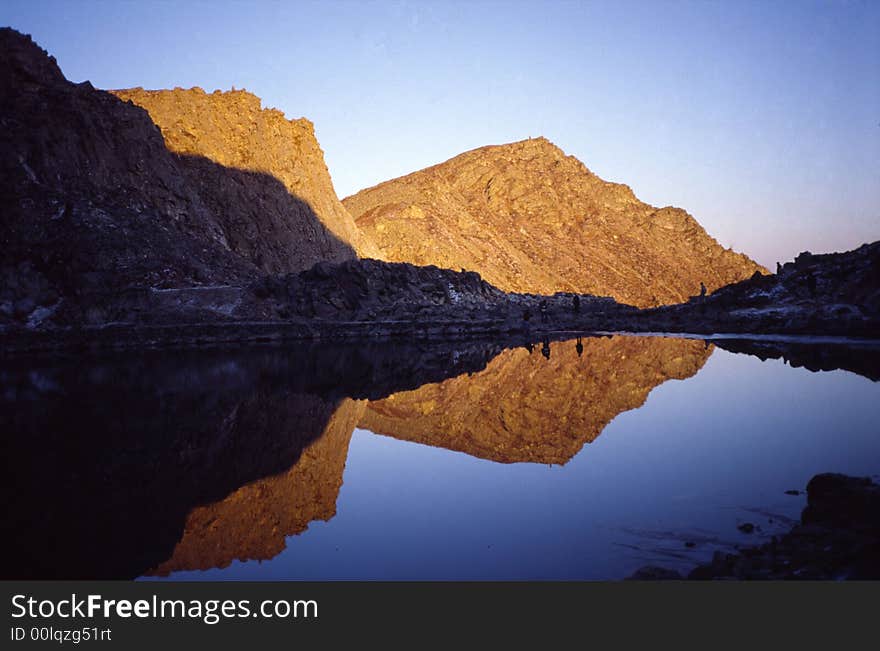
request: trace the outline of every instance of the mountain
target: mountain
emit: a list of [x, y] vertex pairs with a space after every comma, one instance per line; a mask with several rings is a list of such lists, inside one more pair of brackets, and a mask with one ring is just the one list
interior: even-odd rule
[[656, 208], [638, 200], [628, 186], [604, 181], [544, 137], [503, 145], [478, 148], [432, 167], [371, 187], [343, 200], [360, 228], [377, 243], [384, 260], [476, 271], [490, 283], [506, 291], [550, 294], [563, 291], [610, 296], [623, 303], [644, 307], [680, 302], [699, 293], [701, 281], [709, 291], [766, 270], [745, 256], [722, 247], [688, 213], [676, 207]]
[[[248, 283], [264, 274], [301, 271], [320, 261], [345, 261], [371, 252], [336, 196], [310, 123], [304, 120], [287, 121], [278, 111], [262, 111], [258, 99], [244, 92], [206, 94], [198, 90], [157, 92], [127, 91], [116, 95], [95, 89], [89, 82], [74, 84], [65, 79], [55, 60], [26, 36], [6, 27], [0, 30], [0, 181], [4, 190], [0, 197], [2, 257], [0, 261], [0, 323], [37, 327], [52, 323], [84, 325], [133, 320], [120, 304], [131, 291]], [[161, 121], [164, 131], [159, 130], [147, 111], [130, 100], [145, 104]]]

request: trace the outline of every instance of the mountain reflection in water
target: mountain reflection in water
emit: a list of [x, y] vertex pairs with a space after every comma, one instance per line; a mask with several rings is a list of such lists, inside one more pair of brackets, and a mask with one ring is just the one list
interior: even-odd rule
[[[390, 437], [460, 452], [491, 462], [565, 464], [622, 412], [639, 408], [653, 389], [669, 379], [686, 379], [700, 371], [715, 349], [705, 341], [652, 337], [607, 336], [506, 348], [494, 342], [334, 344], [248, 350], [129, 354], [87, 360], [14, 360], [0, 371], [2, 428], [11, 484], [4, 535], [13, 550], [4, 556], [2, 578], [123, 578], [226, 567], [235, 561], [272, 559], [285, 549], [286, 537], [304, 532], [312, 521], [329, 520], [335, 515], [352, 433], [357, 427]], [[837, 348], [841, 358], [876, 371], [876, 365], [844, 346]], [[834, 352], [821, 352], [822, 368], [833, 366]], [[757, 353], [738, 343], [736, 351]], [[434, 576], [425, 558], [425, 576]]]
[[522, 347], [506, 350], [493, 359], [484, 370], [469, 377], [461, 376], [369, 403], [360, 427], [382, 435], [463, 452], [477, 457], [503, 463], [522, 462], [564, 464], [587, 443], [593, 441], [617, 414], [641, 406], [652, 389], [669, 379], [684, 379], [698, 372], [713, 351], [701, 341], [693, 340], [617, 336], [584, 339], [582, 356], [577, 355], [574, 342], [550, 343], [550, 357], [546, 360]]

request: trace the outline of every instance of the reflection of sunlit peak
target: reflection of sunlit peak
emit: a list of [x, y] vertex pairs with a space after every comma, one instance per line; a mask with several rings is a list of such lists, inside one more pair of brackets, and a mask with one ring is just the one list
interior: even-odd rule
[[586, 443], [594, 440], [618, 413], [640, 406], [653, 388], [667, 379], [683, 379], [697, 372], [711, 353], [701, 341], [691, 340], [619, 336], [581, 339], [582, 352], [578, 350], [578, 340], [539, 343], [530, 354], [527, 346], [505, 350], [473, 377], [460, 376], [370, 403], [360, 425], [376, 433], [455, 450], [499, 462], [529, 462], [565, 464]]
[[176, 571], [227, 567], [233, 560], [269, 560], [285, 549], [285, 537], [304, 532], [311, 521], [328, 520], [336, 514], [336, 504], [351, 435], [366, 403], [347, 400], [337, 408], [326, 427], [304, 451], [295, 464], [285, 472], [246, 484], [224, 499], [214, 503], [197, 507], [188, 514], [184, 532], [171, 557], [154, 569], [151, 574], [163, 576]]

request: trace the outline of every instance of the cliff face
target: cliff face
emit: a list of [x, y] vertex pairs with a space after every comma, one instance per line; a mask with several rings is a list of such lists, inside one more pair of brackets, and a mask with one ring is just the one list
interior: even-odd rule
[[686, 212], [677, 208], [656, 208], [638, 200], [627, 186], [603, 181], [582, 164], [545, 139], [537, 138], [505, 145], [485, 147], [467, 152], [439, 165], [364, 190], [342, 201], [365, 232], [374, 239], [385, 260], [477, 271], [492, 284], [504, 290], [535, 293], [566, 291], [612, 296], [619, 301], [641, 307], [680, 302], [700, 292], [700, 281], [711, 290], [765, 270], [745, 256], [723, 248]]
[[[364, 237], [337, 197], [311, 122], [306, 119], [287, 120], [281, 111], [261, 108], [261, 99], [245, 91], [205, 93], [201, 88], [151, 91], [136, 89], [110, 91], [116, 96], [144, 108], [159, 127], [168, 149], [179, 155], [182, 168], [218, 216], [233, 247], [268, 273], [278, 273], [302, 270], [321, 260], [340, 261], [359, 256], [374, 256], [378, 252]], [[231, 185], [225, 175], [212, 174], [213, 166], [204, 164], [204, 158], [226, 169], [241, 171]], [[279, 181], [281, 185], [259, 183], [260, 174]]]
[[[207, 95], [200, 91], [120, 92], [119, 96], [66, 80], [54, 60], [28, 37], [6, 27], [0, 30], [0, 204], [3, 218], [0, 222], [0, 322], [37, 327], [48, 324], [92, 324], [129, 320], [120, 305], [120, 298], [133, 291], [225, 284], [243, 285], [267, 272], [297, 272], [323, 260], [340, 261], [371, 252], [337, 198], [309, 121], [288, 121], [277, 111], [261, 111], [258, 98], [238, 92]], [[148, 107], [164, 127], [161, 133], [145, 109], [126, 100], [133, 99]]]
[[0, 322], [8, 320], [38, 325], [44, 320], [66, 311], [70, 319], [85, 323], [104, 320], [99, 296], [137, 284], [161, 287], [243, 280], [259, 273], [255, 267], [231, 251], [220, 227], [195, 189], [191, 187], [145, 111], [95, 89], [87, 82], [75, 85], [64, 78], [55, 61], [27, 37], [7, 28], [0, 30], [0, 179], [2, 183], [0, 233], [3, 249], [0, 266]]
[[696, 340], [622, 337], [584, 339], [581, 356], [572, 341], [549, 344], [549, 359], [545, 359], [537, 350], [509, 349], [496, 356], [484, 370], [471, 376], [461, 376], [370, 402], [359, 426], [375, 433], [457, 451], [498, 462], [566, 463], [587, 443], [593, 441], [617, 414], [641, 406], [652, 389], [670, 379], [685, 379], [697, 373], [713, 350]]

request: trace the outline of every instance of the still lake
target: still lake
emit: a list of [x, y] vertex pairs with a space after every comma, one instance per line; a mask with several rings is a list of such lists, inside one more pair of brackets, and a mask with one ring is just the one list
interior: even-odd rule
[[[789, 530], [805, 503], [804, 486], [814, 474], [830, 471], [877, 477], [880, 472], [880, 369], [876, 344], [797, 343], [791, 357], [780, 343], [772, 354], [703, 340], [614, 335], [508, 347], [498, 344], [380, 344], [113, 355], [96, 358], [17, 360], [1, 371], [3, 428], [15, 499], [5, 523], [15, 551], [4, 563], [4, 578], [134, 578], [172, 580], [317, 580], [622, 579], [646, 564], [687, 571], [717, 551], [760, 542]], [[737, 529], [746, 522], [756, 526], [751, 534]]]

